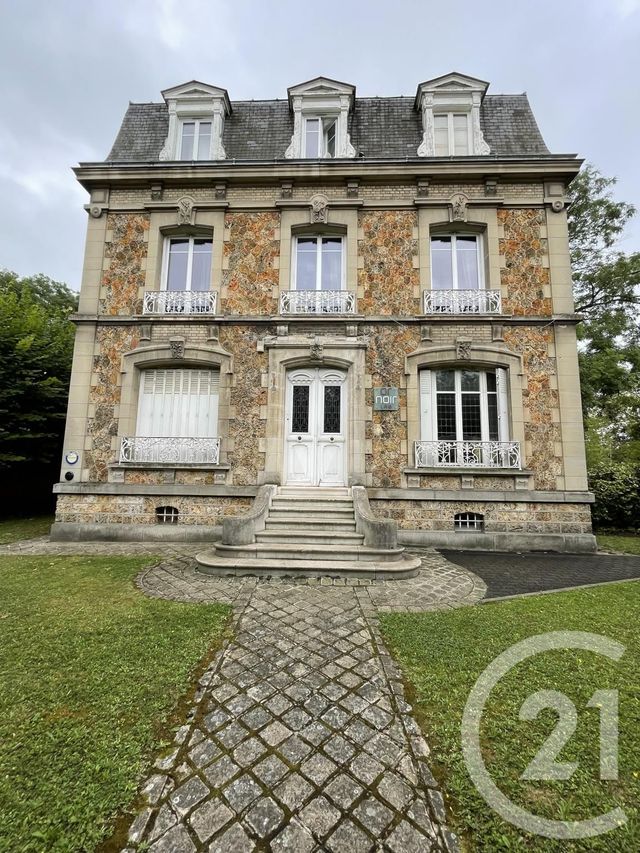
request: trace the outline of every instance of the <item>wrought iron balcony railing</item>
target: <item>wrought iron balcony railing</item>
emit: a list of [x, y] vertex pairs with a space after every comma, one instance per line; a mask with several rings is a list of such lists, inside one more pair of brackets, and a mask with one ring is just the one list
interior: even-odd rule
[[157, 437], [131, 436], [122, 438], [120, 452], [120, 463], [199, 463], [218, 464], [220, 455], [220, 438], [178, 437]]
[[280, 314], [332, 314], [355, 313], [355, 293], [348, 291], [337, 291], [321, 290], [319, 291], [286, 291], [281, 294], [280, 309]]
[[143, 314], [215, 314], [217, 303], [217, 293], [210, 291], [157, 291], [144, 293]]
[[499, 290], [437, 290], [423, 291], [424, 305], [423, 309], [425, 314], [435, 314], [439, 313], [454, 314], [501, 314], [501, 294]]
[[440, 441], [416, 441], [415, 446], [415, 463], [417, 468], [444, 467], [521, 469], [521, 456], [520, 443], [515, 441]]

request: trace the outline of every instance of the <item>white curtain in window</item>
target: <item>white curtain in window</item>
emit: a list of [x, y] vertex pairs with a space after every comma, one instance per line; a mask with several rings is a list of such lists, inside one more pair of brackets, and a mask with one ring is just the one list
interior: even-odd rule
[[216, 437], [218, 433], [218, 404], [219, 370], [176, 369], [151, 369], [143, 371], [140, 380], [140, 391], [136, 435], [148, 437]]

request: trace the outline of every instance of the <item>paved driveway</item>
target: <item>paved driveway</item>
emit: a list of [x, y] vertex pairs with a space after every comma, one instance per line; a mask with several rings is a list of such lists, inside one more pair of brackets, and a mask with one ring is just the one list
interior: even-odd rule
[[541, 553], [505, 553], [443, 550], [439, 552], [449, 561], [478, 575], [487, 585], [485, 600], [505, 596], [539, 592], [583, 585], [640, 578], [640, 557], [634, 556], [598, 554], [580, 555]]

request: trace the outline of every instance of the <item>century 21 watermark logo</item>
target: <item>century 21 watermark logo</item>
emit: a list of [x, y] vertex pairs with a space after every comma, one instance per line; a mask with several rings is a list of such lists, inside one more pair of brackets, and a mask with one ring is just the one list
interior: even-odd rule
[[[515, 804], [496, 786], [485, 765], [480, 748], [480, 724], [486, 703], [492, 690], [512, 668], [530, 657], [551, 650], [581, 649], [619, 661], [626, 648], [620, 643], [606, 637], [588, 632], [557, 631], [534, 636], [513, 645], [493, 660], [476, 681], [467, 701], [462, 720], [462, 747], [467, 770], [478, 791], [489, 805], [507, 821], [528, 832], [555, 839], [577, 839], [597, 836], [620, 826], [628, 820], [621, 807], [584, 820], [556, 820], [540, 817]], [[556, 762], [555, 758], [574, 733], [577, 725], [578, 712], [573, 702], [562, 692], [555, 690], [541, 690], [530, 695], [522, 704], [519, 715], [521, 720], [534, 720], [543, 708], [553, 708], [558, 714], [558, 721], [555, 728], [519, 778], [526, 780], [566, 780], [571, 778], [577, 767], [577, 762]], [[618, 777], [618, 690], [596, 690], [587, 704], [600, 710], [600, 779], [615, 781]]]

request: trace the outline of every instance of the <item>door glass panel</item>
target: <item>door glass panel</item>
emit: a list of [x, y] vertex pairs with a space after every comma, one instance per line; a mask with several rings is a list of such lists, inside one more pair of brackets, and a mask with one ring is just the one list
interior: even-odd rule
[[322, 261], [321, 290], [341, 290], [342, 268], [342, 240], [339, 238], [322, 238]]
[[320, 124], [320, 119], [307, 119], [305, 129], [305, 155], [309, 158], [317, 158], [319, 154]]
[[309, 407], [310, 389], [308, 385], [294, 385], [292, 391], [293, 391], [292, 408], [292, 432], [297, 433], [308, 433], [309, 429]]
[[431, 241], [432, 273], [432, 289], [453, 289], [452, 261], [451, 246], [451, 237], [433, 237]]
[[317, 240], [314, 238], [297, 238], [296, 275], [296, 290], [316, 290], [317, 251]]
[[479, 289], [478, 270], [477, 240], [475, 236], [458, 236], [456, 240], [456, 253], [458, 277], [458, 288], [463, 290], [468, 289]]
[[185, 122], [182, 126], [181, 157], [182, 160], [192, 160], [195, 134], [195, 122]]
[[456, 440], [456, 416], [455, 393], [437, 393], [437, 436], [438, 440]]
[[186, 284], [189, 244], [189, 239], [171, 239], [169, 249], [169, 255], [167, 275], [167, 290], [172, 291], [180, 291], [186, 289]]
[[211, 241], [204, 239], [194, 239], [192, 266], [191, 287], [192, 291], [209, 291], [209, 286], [211, 259]]
[[199, 126], [197, 158], [199, 160], [210, 160], [211, 129], [211, 122], [200, 122]]
[[341, 429], [340, 415], [341, 386], [324, 386], [324, 418], [323, 429], [324, 433], [340, 433]]
[[462, 412], [462, 416], [463, 440], [478, 441], [482, 439], [480, 405], [480, 398], [479, 394], [463, 394], [461, 402]]

